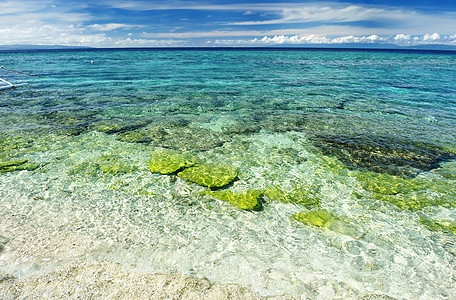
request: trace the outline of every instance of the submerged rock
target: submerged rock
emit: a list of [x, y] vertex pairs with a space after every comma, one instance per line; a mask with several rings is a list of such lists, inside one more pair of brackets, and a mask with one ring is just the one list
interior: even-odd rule
[[165, 135], [167, 135], [167, 132], [162, 128], [153, 127], [151, 128], [147, 127], [149, 128], [143, 128], [139, 130], [136, 130], [124, 132], [120, 133], [117, 137], [117, 139], [124, 142], [137, 143], [150, 143], [155, 140], [162, 140]]
[[97, 177], [101, 172], [106, 174], [115, 175], [129, 173], [137, 171], [139, 168], [133, 165], [125, 159], [119, 156], [115, 155], [103, 155], [92, 161], [85, 161], [81, 163], [76, 165], [68, 174], [75, 175], [81, 175]]
[[103, 155], [95, 162], [98, 166], [101, 171], [108, 174], [115, 175], [119, 174], [130, 173], [138, 170], [138, 167], [136, 166], [131, 165], [128, 161], [124, 159], [119, 156], [111, 155]]
[[308, 187], [298, 187], [290, 191], [286, 191], [280, 188], [276, 187], [266, 189], [264, 193], [265, 196], [272, 200], [279, 201], [283, 203], [296, 203], [304, 206], [309, 209], [321, 206], [321, 201], [319, 196], [317, 195], [318, 191], [309, 189]]
[[0, 135], [0, 159], [7, 160], [12, 159], [10, 158], [16, 156], [34, 152], [35, 151], [34, 146], [36, 139], [33, 137], [24, 136], [16, 135]]
[[74, 136], [76, 136], [82, 133], [87, 130], [88, 124], [75, 124], [77, 125], [63, 126], [58, 128], [57, 133], [61, 135]]
[[358, 230], [355, 226], [350, 223], [354, 222], [345, 216], [339, 216], [325, 209], [318, 209], [320, 210], [305, 211], [292, 215], [292, 219], [294, 219], [308, 226], [321, 228], [346, 235], [357, 239], [361, 238], [364, 234]]
[[3, 168], [13, 166], [18, 166], [26, 163], [28, 161], [25, 159], [10, 159], [6, 160], [1, 160], [0, 163], [0, 169]]
[[19, 171], [24, 170], [34, 170], [38, 168], [40, 164], [30, 163], [27, 159], [19, 158], [17, 157], [22, 157], [26, 154], [34, 153], [37, 149], [34, 144], [36, 140], [31, 137], [26, 136], [14, 135], [0, 135], [0, 173], [7, 172]]
[[238, 169], [234, 168], [227, 165], [215, 164], [207, 164], [201, 163], [188, 168], [179, 173], [178, 172], [178, 176], [185, 179], [203, 186], [214, 188], [222, 187], [228, 185], [236, 179], [238, 174]]
[[34, 170], [38, 168], [39, 164], [28, 163], [28, 160], [24, 159], [3, 159], [5, 160], [0, 160], [0, 173], [5, 172], [10, 172], [24, 170]]
[[167, 117], [164, 119], [159, 119], [155, 120], [146, 126], [137, 129], [119, 133], [117, 139], [121, 141], [135, 143], [150, 143], [155, 141], [154, 146], [158, 140], [159, 141], [165, 140], [170, 131], [178, 130], [184, 128], [189, 124], [188, 120], [181, 118], [177, 118]]
[[438, 168], [434, 170], [433, 171], [443, 177], [448, 179], [452, 179], [452, 180], [456, 179], [456, 161], [449, 161], [451, 162], [446, 162], [446, 163], [442, 165]]
[[147, 166], [151, 172], [165, 174], [169, 174], [177, 172], [185, 168], [193, 166], [196, 162], [196, 158], [190, 153], [185, 153], [166, 149], [168, 150], [160, 150], [155, 152], [151, 155], [151, 159], [147, 162]]
[[454, 234], [456, 234], [456, 223], [455, 221], [447, 220], [436, 220], [430, 219], [423, 217], [421, 217], [419, 221], [421, 223], [426, 226], [429, 230], [435, 231], [448, 232]]
[[157, 124], [136, 130], [122, 133], [118, 136], [119, 140], [127, 142], [148, 143], [152, 146], [179, 150], [182, 151], [206, 151], [214, 148], [223, 146], [223, 144], [229, 140], [229, 137], [206, 129], [193, 127], [176, 126], [167, 126], [168, 122], [161, 124]]
[[375, 199], [387, 202], [405, 210], [418, 211], [425, 207], [434, 206], [441, 206], [449, 208], [456, 207], [456, 201], [454, 201], [456, 193], [451, 182], [430, 180], [418, 178], [407, 179], [387, 174], [382, 174], [370, 172], [357, 172], [356, 177], [364, 189], [372, 192]]
[[110, 134], [128, 131], [137, 129], [143, 127], [147, 125], [152, 121], [148, 120], [126, 119], [119, 118], [115, 118], [111, 119], [101, 120], [91, 123], [89, 129], [98, 131]]
[[408, 193], [424, 189], [428, 186], [425, 183], [420, 181], [411, 179], [407, 179], [392, 175], [370, 172], [357, 172], [356, 177], [361, 183], [364, 189], [377, 193], [388, 195], [395, 195], [401, 193]]
[[434, 144], [417, 141], [411, 141], [396, 139], [391, 137], [373, 136], [364, 135], [362, 136], [337, 135], [316, 135], [311, 138], [315, 146], [322, 150], [323, 154], [335, 156], [350, 168], [361, 168], [376, 172], [402, 176], [414, 176], [422, 171], [428, 171], [438, 167], [439, 163], [448, 159], [456, 158], [456, 153], [451, 152], [444, 148]]
[[268, 113], [263, 116], [259, 116], [259, 123], [262, 128], [272, 132], [280, 132], [299, 131], [303, 130], [304, 127], [308, 121], [306, 114], [289, 112], [286, 113], [282, 111], [279, 113], [275, 112]]
[[235, 192], [227, 190], [222, 191], [204, 191], [199, 194], [205, 195], [209, 195], [216, 198], [229, 203], [231, 205], [240, 209], [247, 210], [254, 210], [256, 211], [261, 210], [262, 206], [261, 200], [262, 192], [258, 190], [248, 190], [240, 192]]
[[260, 131], [261, 127], [255, 122], [250, 121], [252, 120], [247, 120], [239, 119], [222, 130], [223, 133], [233, 136], [236, 135], [247, 135], [255, 133]]
[[452, 208], [456, 207], [456, 201], [454, 201], [454, 197], [451, 197], [447, 195], [431, 195], [424, 191], [422, 192], [417, 192], [405, 194], [391, 195], [387, 195], [379, 193], [374, 193], [373, 195], [375, 199], [390, 203], [402, 209], [412, 211], [418, 211], [426, 207], [433, 206], [439, 206], [448, 208]]
[[[4, 248], [9, 241], [9, 239], [0, 235], [0, 254], [4, 249]], [[1, 282], [1, 278], [0, 276], [0, 280]]]
[[48, 125], [55, 127], [55, 132], [64, 135], [73, 136], [78, 135], [88, 129], [89, 124], [93, 122], [97, 113], [97, 110], [79, 109], [73, 109], [71, 110], [58, 110], [49, 112], [44, 114], [39, 117], [40, 122], [42, 122]]

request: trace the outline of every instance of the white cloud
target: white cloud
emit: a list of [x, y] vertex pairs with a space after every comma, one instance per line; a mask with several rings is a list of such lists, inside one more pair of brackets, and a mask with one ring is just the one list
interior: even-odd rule
[[[346, 36], [350, 35], [357, 36], [366, 35], [366, 29], [362, 27], [350, 26], [335, 25], [331, 26], [320, 26], [309, 28], [293, 28], [269, 30], [224, 30], [202, 31], [174, 32], [154, 33], [156, 32], [143, 32], [144, 36], [150, 38], [174, 38], [178, 39], [189, 38], [211, 38], [234, 37], [247, 37], [270, 36], [278, 36], [282, 35], [287, 36], [297, 35], [302, 36], [310, 35], [323, 36]], [[368, 35], [374, 35], [381, 36], [390, 34], [390, 30], [378, 29], [373, 29], [368, 32]]]
[[[407, 33], [415, 35], [425, 31], [433, 31], [446, 33], [456, 27], [456, 12], [441, 12], [437, 13], [412, 10], [407, 8], [402, 8], [387, 6], [359, 5], [343, 4], [331, 2], [323, 2], [325, 3], [301, 4], [290, 4], [284, 3], [282, 8], [273, 6], [267, 7], [266, 11], [276, 15], [277, 17], [273, 19], [261, 21], [249, 21], [228, 23], [227, 25], [256, 25], [289, 24], [308, 24], [311, 26], [317, 22], [324, 23], [328, 26], [344, 23], [354, 22], [358, 22], [361, 27], [363, 22], [375, 23], [379, 25], [364, 27], [365, 33], [374, 30], [390, 31], [387, 34], [391, 35], [405, 29]], [[329, 31], [324, 34], [331, 34]]]
[[119, 40], [115, 41], [114, 45], [112, 46], [117, 47], [182, 47], [188, 45], [187, 41], [181, 40], [163, 40], [141, 39], [136, 39], [126, 38], [128, 39]]
[[63, 45], [86, 46], [97, 45], [109, 45], [112, 41], [110, 37], [103, 33], [88, 33], [86, 28], [82, 26], [66, 25], [43, 25], [37, 26], [33, 24], [10, 26], [0, 26], [0, 39], [3, 44], [29, 44], [52, 45]]
[[[229, 25], [262, 25], [273, 24], [296, 23], [319, 22], [319, 21], [332, 22], [350, 22], [377, 19], [381, 16], [384, 16], [386, 12], [385, 9], [365, 7], [356, 5], [343, 6], [339, 7], [339, 5], [334, 7], [317, 5], [312, 6], [285, 8], [278, 12], [282, 18], [264, 21], [257, 21], [232, 23]], [[397, 10], [391, 10], [387, 12], [390, 18], [395, 18], [395, 15], [402, 15], [403, 13]]]
[[17, 1], [3, 1], [1, 2], [0, 3], [0, 16], [2, 15], [6, 15], [30, 12], [40, 10], [46, 7], [46, 1], [38, 2], [40, 3], [27, 1], [21, 2], [19, 6]]
[[[383, 6], [340, 4], [335, 2], [290, 3], [273, 3], [209, 5], [198, 0], [142, 1], [101, 0], [96, 4], [132, 10], [189, 9], [209, 11], [235, 11], [238, 15], [275, 16], [275, 19], [256, 22], [231, 23], [231, 26], [226, 26], [229, 21], [222, 23], [219, 18], [204, 18], [203, 23], [213, 30], [206, 31], [194, 31], [189, 27], [168, 26], [168, 32], [161, 31], [165, 28], [154, 23], [141, 25], [114, 22], [103, 15], [97, 15], [86, 9], [91, 3], [82, 0], [78, 3], [53, 0], [21, 0], [20, 4], [11, 0], [0, 1], [0, 44], [42, 44], [81, 45], [98, 47], [125, 46], [150, 46], [194, 45], [203, 39], [238, 45], [288, 44], [393, 43], [403, 45], [442, 43], [447, 44], [456, 44], [456, 34], [447, 31], [456, 29], [456, 12], [443, 12], [436, 14]], [[115, 30], [124, 29], [138, 37], [137, 28], [145, 28], [141, 39], [121, 39], [110, 33]], [[365, 26], [363, 21], [371, 21], [375, 24], [388, 24], [388, 26], [376, 25]], [[282, 24], [279, 29], [273, 29], [267, 24]], [[258, 25], [246, 30], [242, 25]], [[153, 26], [161, 30], [154, 33]]]
[[29, 26], [17, 25], [13, 27], [0, 27], [0, 39], [4, 42], [1, 44], [28, 44], [51, 45], [83, 46], [104, 47], [163, 47], [184, 46], [188, 45], [188, 41], [171, 39], [162, 40], [150, 39], [138, 39], [126, 38], [128, 39], [113, 38], [102, 32], [92, 32], [93, 26], [76, 26], [72, 25], [64, 26], [57, 25]]
[[110, 31], [118, 29], [128, 29], [145, 27], [142, 25], [132, 25], [116, 23], [110, 23], [106, 24], [98, 24], [88, 25], [87, 28], [90, 28], [99, 31]]
[[411, 40], [411, 36], [410, 35], [402, 34], [397, 34], [394, 38], [395, 41], [400, 42], [407, 42]]
[[218, 30], [208, 31], [184, 32], [170, 32], [162, 33], [144, 32], [143, 35], [149, 38], [175, 38], [179, 39], [198, 38], [203, 38], [224, 37], [240, 37], [253, 36], [264, 35], [267, 33], [264, 31], [254, 31], [256, 30], [248, 31], [240, 31]]
[[349, 43], [350, 44], [368, 43], [385, 44], [395, 44], [401, 46], [421, 45], [433, 43], [452, 44], [456, 43], [456, 34], [442, 38], [437, 32], [433, 34], [427, 34], [420, 36], [411, 37], [410, 35], [400, 34], [393, 36], [386, 36], [382, 37], [377, 35], [361, 36], [351, 36], [331, 37], [315, 35], [291, 35], [293, 36], [278, 35], [271, 37], [265, 36], [262, 38], [235, 40], [232, 39], [224, 40], [219, 39], [214, 42], [219, 45], [249, 45], [253, 46], [270, 45], [307, 45], [330, 44], [336, 45]]
[[422, 37], [422, 41], [427, 42], [434, 42], [440, 40], [440, 35], [437, 33], [435, 33], [431, 35], [429, 34], [427, 34]]
[[215, 11], [248, 11], [250, 10], [255, 11], [259, 10], [264, 11], [277, 11], [284, 7], [292, 6], [293, 7], [300, 6], [303, 4], [289, 3], [248, 3], [242, 4], [238, 3], [234, 4], [229, 3], [223, 4], [210, 4], [206, 1], [180, 1], [176, 0], [162, 1], [133, 0], [129, 1], [115, 0], [104, 0], [97, 3], [107, 6], [120, 9], [135, 11], [158, 10], [178, 10], [183, 9], [192, 10]]
[[266, 36], [261, 39], [253, 39], [252, 42], [254, 43], [277, 44], [332, 44], [355, 43], [373, 43], [378, 42], [383, 40], [382, 38], [376, 35], [364, 36], [362, 37], [348, 36], [333, 38], [329, 38], [325, 36], [309, 35], [300, 36], [296, 35], [292, 36], [286, 36], [282, 35], [280, 36], [268, 37]]

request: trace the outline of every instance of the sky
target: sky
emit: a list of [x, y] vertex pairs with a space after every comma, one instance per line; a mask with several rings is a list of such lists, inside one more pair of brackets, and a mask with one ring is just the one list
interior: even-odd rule
[[27, 44], [102, 47], [166, 47], [267, 46], [280, 45], [307, 46], [353, 44], [395, 44], [401, 46], [408, 46], [434, 44], [456, 45], [456, 0], [351, 0], [345, 1], [265, 0], [197, 0], [193, 1], [179, 0], [88, 0], [0, 0], [0, 45]]

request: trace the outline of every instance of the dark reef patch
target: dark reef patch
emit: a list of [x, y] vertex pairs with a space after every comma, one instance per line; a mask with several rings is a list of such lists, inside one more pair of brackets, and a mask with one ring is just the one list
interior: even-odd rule
[[315, 135], [310, 139], [316, 147], [320, 148], [324, 155], [332, 155], [336, 157], [350, 168], [360, 168], [375, 172], [384, 173], [400, 176], [414, 176], [423, 171], [428, 171], [437, 168], [440, 162], [450, 159], [456, 158], [456, 153], [452, 152], [440, 146], [430, 143], [419, 141], [411, 141], [403, 139], [390, 137], [362, 135], [358, 136], [344, 135]]

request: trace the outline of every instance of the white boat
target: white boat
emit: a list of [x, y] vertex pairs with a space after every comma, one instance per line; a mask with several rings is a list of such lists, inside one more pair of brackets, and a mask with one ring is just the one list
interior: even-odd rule
[[15, 88], [21, 86], [28, 85], [28, 83], [13, 84], [8, 81], [4, 80], [5, 79], [0, 78], [0, 81], [5, 83], [8, 85], [4, 86], [0, 86], [0, 90], [8, 89], [13, 88]]

